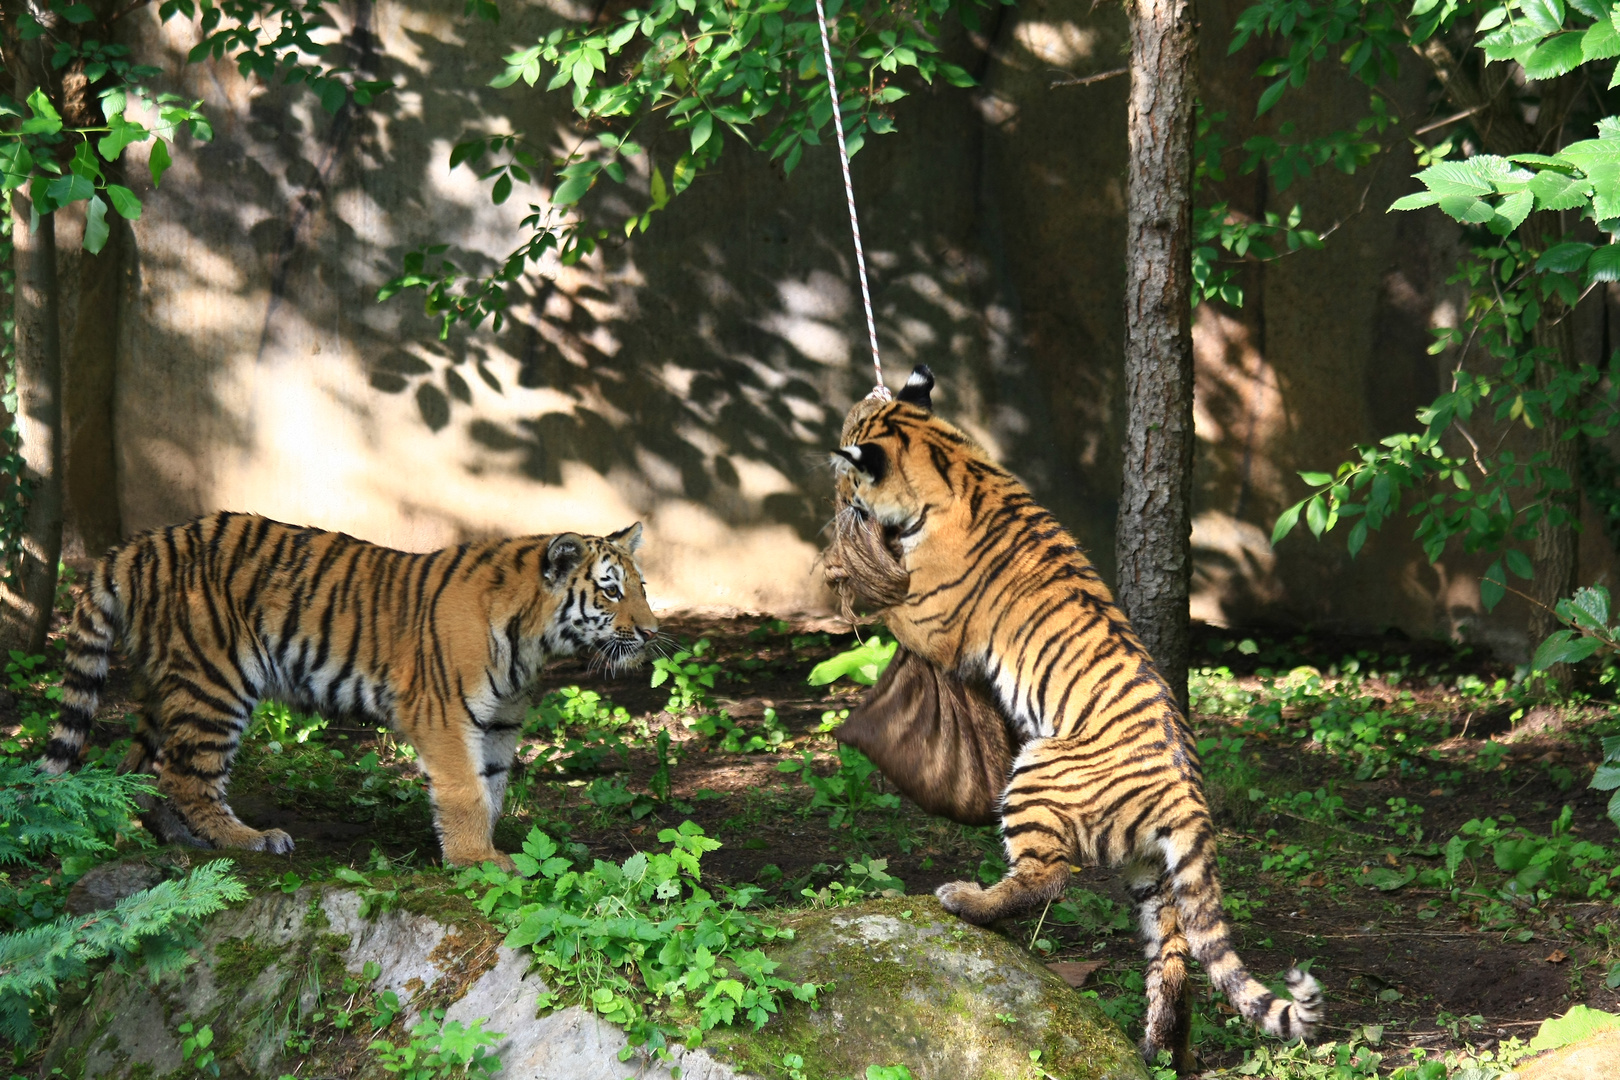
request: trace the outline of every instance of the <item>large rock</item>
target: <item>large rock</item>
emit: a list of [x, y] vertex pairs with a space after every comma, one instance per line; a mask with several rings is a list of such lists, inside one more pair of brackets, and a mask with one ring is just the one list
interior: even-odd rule
[[1139, 1056], [1120, 1030], [1098, 1008], [1018, 946], [993, 933], [950, 917], [931, 896], [876, 901], [848, 908], [795, 913], [781, 921], [795, 929], [795, 940], [772, 952], [784, 977], [836, 984], [815, 1011], [794, 1007], [758, 1032], [731, 1030], [710, 1038], [717, 1054], [770, 1076], [786, 1053], [798, 1053], [816, 1067], [806, 1070], [811, 1077], [863, 1077], [868, 1064], [904, 1064], [918, 1080], [1134, 1080], [1147, 1077]]
[[[140, 975], [108, 969], [85, 1001], [64, 1013], [48, 1050], [44, 1072], [60, 1066], [65, 1077], [145, 1078], [195, 1074], [182, 1058], [180, 1024], [211, 1027], [222, 1080], [280, 1076], [298, 1066], [304, 1080], [335, 1076], [383, 1076], [361, 1030], [344, 1035], [331, 1021], [352, 998], [368, 961], [381, 968], [372, 987], [395, 992], [406, 1006], [405, 1027], [429, 1008], [445, 1008], [447, 1021], [485, 1019], [484, 1030], [503, 1032], [501, 1080], [613, 1080], [672, 1077], [670, 1067], [638, 1058], [620, 1062], [623, 1032], [575, 1006], [536, 1018], [543, 985], [523, 954], [500, 945], [500, 934], [455, 897], [410, 896], [407, 909], [362, 915], [367, 902], [360, 892], [331, 887], [265, 895], [209, 921], [197, 946], [198, 964], [155, 987]], [[905, 1064], [919, 1080], [1055, 1077], [1062, 1080], [1145, 1077], [1128, 1040], [1095, 1008], [1013, 943], [945, 915], [931, 897], [784, 915], [797, 931], [797, 939], [776, 951], [785, 974], [835, 984], [817, 1012], [792, 1002], [762, 1031], [717, 1031], [706, 1048], [678, 1055], [685, 1080], [727, 1080], [780, 1075], [785, 1054], [801, 1054], [811, 1080], [864, 1076], [867, 1065]]]

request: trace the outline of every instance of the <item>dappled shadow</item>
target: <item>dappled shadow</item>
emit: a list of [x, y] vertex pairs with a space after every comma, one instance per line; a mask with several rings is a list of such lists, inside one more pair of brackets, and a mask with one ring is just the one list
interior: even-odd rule
[[[125, 331], [119, 408], [126, 528], [143, 527], [223, 504], [341, 528], [404, 546], [426, 546], [480, 533], [563, 528], [609, 529], [638, 516], [650, 524], [649, 556], [685, 601], [813, 603], [820, 587], [808, 572], [827, 513], [827, 453], [846, 408], [872, 385], [836, 161], [829, 146], [809, 155], [792, 178], [734, 141], [718, 174], [701, 178], [632, 243], [611, 232], [599, 251], [573, 267], [550, 261], [510, 287], [507, 325], [440, 336], [412, 293], [379, 306], [373, 296], [413, 246], [438, 241], [464, 270], [489, 271], [516, 241], [535, 187], [497, 208], [469, 168], [447, 171], [448, 145], [468, 132], [524, 131], [552, 157], [579, 140], [562, 95], [483, 86], [497, 55], [560, 22], [540, 5], [511, 12], [498, 28], [461, 20], [459, 4], [356, 5], [349, 8], [331, 59], [396, 84], [393, 94], [327, 116], [299, 89], [246, 84], [224, 66], [182, 68], [185, 27], [144, 25], [143, 42], [217, 118], [214, 142], [186, 146], [138, 230], [137, 320]], [[1030, 363], [1020, 294], [1062, 278], [1014, 250], [1045, 227], [1020, 206], [1010, 232], [998, 206], [1025, 178], [1005, 164], [1009, 125], [982, 109], [986, 95], [925, 86], [898, 114], [904, 136], [873, 140], [855, 161], [880, 337], [894, 384], [920, 360], [940, 374], [939, 405], [1023, 474], [1094, 542], [1112, 527], [1113, 313], [1095, 330], [1086, 304], [1038, 306], [1063, 311], [1048, 331], [1064, 352], [1099, 355], [1059, 377]], [[646, 159], [624, 189], [606, 184], [585, 205], [610, 227], [647, 201]], [[964, 40], [951, 47], [994, 82], [1046, 77], [1028, 63], [990, 61]], [[670, 554], [709, 558], [708, 583], [678, 572]], [[649, 158], [666, 172], [682, 147], [652, 139]], [[1055, 423], [1071, 409], [1088, 423]]]

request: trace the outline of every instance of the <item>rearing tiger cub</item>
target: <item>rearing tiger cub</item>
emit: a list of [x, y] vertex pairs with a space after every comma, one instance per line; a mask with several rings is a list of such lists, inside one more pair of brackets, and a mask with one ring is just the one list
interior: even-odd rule
[[[932, 372], [920, 364], [895, 401], [861, 401], [850, 412], [835, 459], [841, 512], [880, 528], [905, 596], [884, 609], [882, 618], [901, 646], [893, 683], [876, 687], [870, 702], [895, 701], [907, 679], [927, 685], [912, 694], [941, 717], [895, 717], [892, 730], [878, 737], [890, 758], [878, 762], [904, 790], [922, 774], [983, 786], [984, 762], [1015, 754], [999, 808], [1010, 871], [990, 889], [965, 880], [942, 885], [937, 893], [945, 909], [979, 925], [1037, 908], [1065, 891], [1073, 859], [1122, 865], [1146, 941], [1148, 1010], [1142, 1051], [1151, 1060], [1160, 1049], [1183, 1051], [1187, 1017], [1178, 1013], [1189, 950], [1247, 1020], [1284, 1039], [1308, 1035], [1321, 1016], [1321, 993], [1313, 977], [1294, 969], [1285, 978], [1293, 1000], [1280, 999], [1249, 974], [1231, 947], [1216, 871], [1214, 835], [1192, 737], [1183, 714], [1097, 572], [1065, 528], [967, 436], [931, 413]], [[972, 754], [940, 745], [939, 729], [999, 726], [1004, 718], [1009, 730], [964, 735]], [[923, 791], [935, 805], [971, 809], [978, 803], [967, 794], [940, 791]], [[938, 667], [943, 679], [918, 674], [918, 658]], [[968, 760], [939, 765], [951, 753]]]
[[399, 730], [415, 748], [428, 781], [444, 860], [450, 864], [513, 863], [491, 844], [530, 688], [547, 658], [591, 652], [614, 670], [636, 666], [657, 629], [634, 555], [642, 540], [639, 523], [604, 538], [565, 533], [472, 543], [423, 554], [399, 552], [334, 532], [286, 525], [256, 515], [217, 513], [134, 537], [109, 551], [98, 563], [78, 604], [69, 634], [61, 713], [41, 766], [60, 774], [79, 760], [106, 679], [111, 650], [121, 642], [145, 700], [123, 771], [155, 772], [168, 804], [146, 818], [169, 840], [286, 854], [294, 843], [282, 829], [256, 830], [238, 819], [224, 799], [231, 763], [255, 705], [268, 697], [331, 717], [351, 716]]

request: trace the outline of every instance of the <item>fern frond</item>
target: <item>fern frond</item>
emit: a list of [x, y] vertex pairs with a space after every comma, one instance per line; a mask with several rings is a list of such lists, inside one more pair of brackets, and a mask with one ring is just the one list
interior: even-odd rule
[[28, 1049], [38, 1039], [34, 1016], [56, 999], [61, 983], [83, 976], [90, 962], [110, 955], [125, 970], [146, 965], [154, 981], [193, 962], [183, 947], [191, 941], [196, 921], [248, 896], [247, 888], [231, 874], [232, 860], [220, 859], [195, 868], [185, 879], [166, 881], [125, 898], [111, 909], [80, 916], [65, 916], [25, 931], [0, 936], [0, 1036]]

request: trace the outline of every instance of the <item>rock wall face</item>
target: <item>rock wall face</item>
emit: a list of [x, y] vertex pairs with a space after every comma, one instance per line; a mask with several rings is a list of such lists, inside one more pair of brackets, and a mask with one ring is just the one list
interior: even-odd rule
[[[630, 1051], [623, 1031], [576, 1004], [537, 1015], [545, 986], [528, 953], [505, 947], [499, 930], [460, 909], [455, 915], [371, 910], [363, 893], [339, 887], [302, 888], [288, 894], [272, 890], [208, 920], [193, 951], [198, 961], [183, 974], [154, 986], [139, 974], [108, 968], [83, 1002], [60, 1015], [42, 1070], [58, 1069], [69, 1080], [169, 1077], [197, 1071], [183, 1058], [181, 1025], [209, 1029], [221, 1080], [300, 1075], [386, 1077], [368, 1044], [373, 1035], [363, 1017], [351, 1029], [333, 1026], [338, 1009], [392, 992], [402, 1011], [379, 1035], [398, 1046], [427, 1009], [442, 1009], [445, 1027], [454, 1022], [502, 1035], [490, 1048], [501, 1058], [495, 1080], [668, 1080], [742, 1080], [780, 1074], [785, 1053], [798, 1053], [806, 1075], [817, 1080], [864, 1075], [867, 1066], [904, 1064], [918, 1080], [1023, 1080], [1038, 1073], [1059, 1080], [1145, 1080], [1147, 1073], [1131, 1044], [1113, 1022], [1017, 944], [946, 915], [931, 896], [878, 901], [843, 909], [782, 913], [798, 937], [770, 949], [786, 977], [830, 985], [817, 1011], [791, 1000], [762, 1028], [715, 1029], [704, 1049], [677, 1048], [667, 1064]], [[418, 892], [405, 905], [420, 908], [434, 901]]]
[[[334, 57], [398, 87], [369, 105], [326, 114], [305, 91], [243, 81], [229, 64], [183, 66], [196, 30], [146, 11], [130, 20], [139, 58], [165, 67], [171, 89], [202, 100], [216, 124], [213, 142], [187, 144], [136, 226], [119, 330], [114, 423], [122, 525], [126, 533], [221, 507], [256, 511], [420, 550], [475, 535], [647, 525], [646, 564], [655, 604], [795, 612], [826, 606], [813, 564], [830, 501], [826, 456], [845, 410], [871, 383], [837, 163], [829, 145], [808, 154], [791, 178], [732, 138], [717, 173], [701, 178], [630, 242], [613, 237], [575, 267], [549, 262], [511, 288], [508, 325], [440, 336], [413, 293], [379, 304], [374, 296], [412, 248], [439, 241], [462, 269], [487, 270], [515, 244], [539, 186], [494, 207], [472, 168], [448, 169], [448, 149], [467, 133], [523, 132], [540, 156], [560, 155], [579, 141], [564, 95], [486, 87], [501, 54], [590, 9], [567, 0], [504, 6], [499, 26], [464, 19], [458, 0], [354, 1], [333, 33]], [[900, 133], [870, 140], [853, 165], [889, 381], [925, 360], [941, 377], [935, 401], [1030, 483], [1110, 573], [1120, 472], [1125, 80], [1072, 83], [1124, 64], [1124, 13], [1083, 0], [1039, 0], [988, 13], [983, 31], [945, 44], [983, 83], [978, 90], [923, 86], [895, 112]], [[1437, 215], [1382, 213], [1411, 183], [1398, 153], [1375, 171], [1285, 191], [1241, 170], [1236, 149], [1212, 193], [1246, 216], [1302, 206], [1310, 221], [1342, 223], [1327, 247], [1246, 269], [1244, 308], [1207, 304], [1196, 313], [1199, 407], [1196, 616], [1218, 623], [1269, 621], [1356, 631], [1450, 632], [1476, 617], [1478, 564], [1464, 560], [1431, 569], [1398, 520], [1353, 563], [1338, 540], [1266, 542], [1276, 512], [1303, 494], [1295, 470], [1331, 468], [1351, 446], [1401, 429], [1442, 384], [1444, 362], [1425, 354], [1429, 327], [1458, 318], [1460, 299], [1443, 284], [1457, 236]], [[1206, 105], [1233, 118], [1233, 144], [1292, 120], [1320, 127], [1360, 116], [1367, 92], [1324, 76], [1309, 97], [1253, 122], [1258, 48], [1224, 59], [1237, 0], [1202, 9]], [[655, 140], [624, 188], [605, 183], [585, 204], [610, 225], [646, 206], [650, 162], [667, 174], [681, 144]], [[1426, 111], [1425, 80], [1412, 71], [1393, 90], [1401, 110]]]

